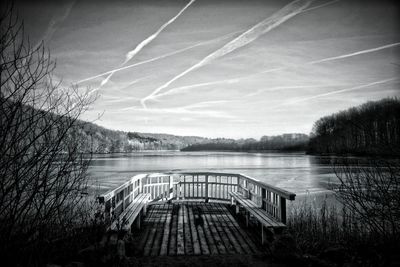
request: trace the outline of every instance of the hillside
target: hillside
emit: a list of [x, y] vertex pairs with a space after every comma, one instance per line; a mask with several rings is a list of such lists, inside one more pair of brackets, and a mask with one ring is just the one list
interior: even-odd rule
[[149, 133], [128, 132], [111, 130], [97, 125], [93, 123], [80, 121], [78, 124], [78, 132], [82, 140], [82, 144], [81, 149], [86, 152], [92, 151], [95, 153], [108, 153], [129, 152], [145, 150], [171, 150], [194, 151], [254, 151], [277, 150], [304, 150], [308, 141], [308, 136], [304, 134], [285, 134], [277, 136], [264, 136], [258, 141], [254, 139], [238, 139], [238, 140], [222, 138], [207, 138], [195, 136], [178, 136], [169, 134]]
[[208, 142], [212, 139], [194, 136], [178, 136], [167, 134], [140, 133], [136, 132], [128, 132], [111, 130], [97, 125], [93, 123], [80, 121], [79, 124], [79, 134], [81, 135], [82, 143], [81, 149], [88, 152], [92, 151], [95, 153], [105, 153], [128, 152], [144, 150], [179, 150], [190, 145], [195, 144]]

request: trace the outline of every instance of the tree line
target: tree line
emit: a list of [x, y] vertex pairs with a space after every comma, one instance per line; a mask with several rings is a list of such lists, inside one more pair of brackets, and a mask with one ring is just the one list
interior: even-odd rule
[[201, 144], [194, 144], [182, 149], [182, 151], [239, 151], [237, 152], [246, 151], [266, 151], [270, 150], [291, 151], [304, 151], [307, 149], [308, 139], [309, 141], [308, 135], [304, 134], [296, 133], [292, 133], [288, 134], [284, 134], [275, 136], [265, 136], [261, 137], [258, 141], [252, 138], [248, 139], [241, 139], [237, 140], [229, 139], [219, 139], [211, 140], [214, 142], [209, 142]]
[[386, 98], [379, 101], [371, 101], [359, 106], [324, 117], [315, 122], [309, 143], [308, 152], [312, 154], [347, 154], [370, 155], [399, 155], [400, 149], [400, 102], [398, 98]]

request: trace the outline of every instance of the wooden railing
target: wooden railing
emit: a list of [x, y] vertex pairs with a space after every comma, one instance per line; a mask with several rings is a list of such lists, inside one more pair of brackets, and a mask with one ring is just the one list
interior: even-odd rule
[[228, 192], [231, 191], [237, 191], [238, 187], [238, 175], [236, 174], [221, 173], [203, 172], [191, 172], [187, 173], [175, 173], [178, 177], [178, 182], [174, 186], [174, 193], [173, 197], [176, 199], [195, 199], [204, 200], [207, 202], [210, 200], [229, 201], [230, 199]]
[[138, 174], [117, 188], [110, 191], [100, 196], [99, 201], [104, 204], [105, 208], [106, 218], [111, 220], [118, 217], [122, 212], [132, 201], [139, 193], [151, 193], [151, 201], [169, 200], [173, 199], [180, 200], [189, 200], [191, 199], [209, 201], [218, 201], [229, 202], [231, 198], [228, 193], [231, 191], [236, 191], [241, 193], [254, 202], [261, 208], [265, 210], [273, 217], [279, 221], [286, 223], [286, 200], [295, 200], [295, 194], [277, 187], [272, 186], [251, 177], [242, 174], [232, 173], [208, 172], [173, 172], [169, 173]]
[[118, 187], [98, 197], [99, 203], [104, 205], [105, 220], [110, 222], [118, 217], [140, 193], [151, 193], [151, 201], [164, 200], [170, 199], [172, 195], [172, 182], [171, 175], [167, 174], [162, 174], [155, 173], [151, 174], [142, 174], [136, 175]]

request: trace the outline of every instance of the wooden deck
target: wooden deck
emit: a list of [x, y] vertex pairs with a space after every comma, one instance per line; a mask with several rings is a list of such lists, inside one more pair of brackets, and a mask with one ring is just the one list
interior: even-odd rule
[[143, 256], [207, 255], [236, 254], [259, 254], [260, 252], [252, 238], [245, 230], [241, 228], [230, 212], [225, 204], [215, 203], [193, 202], [177, 202], [173, 204], [169, 203], [156, 204], [149, 206], [147, 215], [144, 220], [142, 230], [139, 237], [138, 248]]

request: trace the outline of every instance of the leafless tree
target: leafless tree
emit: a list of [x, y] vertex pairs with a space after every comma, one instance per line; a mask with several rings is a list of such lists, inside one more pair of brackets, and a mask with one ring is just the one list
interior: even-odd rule
[[1, 89], [0, 98], [0, 237], [0, 254], [9, 257], [15, 256], [14, 261], [21, 261], [32, 266], [43, 251], [44, 245], [67, 233], [77, 225], [75, 214], [83, 202], [82, 194], [85, 189], [87, 177], [86, 173], [90, 158], [80, 151], [79, 129], [77, 125], [78, 119], [94, 99], [86, 89], [83, 93], [78, 87], [66, 88], [55, 82], [52, 75], [55, 65], [43, 44], [32, 46], [24, 32], [24, 27], [17, 17], [12, 6], [8, 6], [1, 11], [0, 54]]
[[386, 98], [378, 101], [366, 103], [322, 118], [315, 122], [312, 133], [309, 146], [309, 152], [315, 153], [338, 154], [378, 155], [395, 156], [400, 156], [400, 99], [396, 98]]
[[335, 188], [338, 199], [350, 213], [354, 214], [361, 225], [373, 236], [382, 239], [375, 241], [393, 242], [397, 244], [400, 240], [400, 159], [356, 158], [341, 158], [335, 161], [335, 172], [340, 182], [339, 186]]

